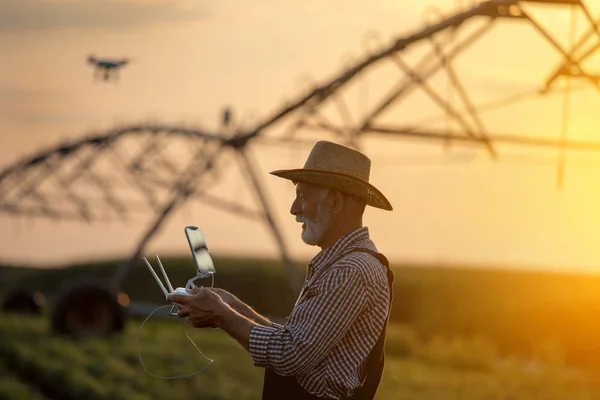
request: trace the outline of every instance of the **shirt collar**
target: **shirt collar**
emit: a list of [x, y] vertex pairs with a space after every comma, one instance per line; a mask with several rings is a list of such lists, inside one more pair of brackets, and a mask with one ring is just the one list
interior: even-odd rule
[[321, 251], [313, 258], [309, 264], [309, 268], [311, 267], [318, 271], [320, 266], [326, 265], [328, 261], [333, 259], [349, 248], [351, 248], [361, 241], [369, 239], [369, 232], [368, 227], [361, 227], [337, 239], [332, 246]]

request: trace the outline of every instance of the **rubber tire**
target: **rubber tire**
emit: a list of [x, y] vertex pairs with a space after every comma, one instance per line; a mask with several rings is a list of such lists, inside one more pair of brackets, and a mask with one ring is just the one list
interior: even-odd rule
[[37, 315], [41, 314], [42, 309], [41, 305], [36, 302], [34, 290], [23, 288], [14, 288], [5, 294], [2, 304], [2, 312], [7, 313], [30, 314]]
[[87, 280], [73, 283], [66, 285], [56, 296], [50, 320], [52, 333], [62, 335], [74, 337], [97, 336], [106, 336], [122, 332], [125, 327], [125, 310], [118, 302], [116, 293], [103, 282]]

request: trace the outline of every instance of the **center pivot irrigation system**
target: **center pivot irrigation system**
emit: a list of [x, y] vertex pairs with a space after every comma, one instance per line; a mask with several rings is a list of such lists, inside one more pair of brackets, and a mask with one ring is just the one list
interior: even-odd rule
[[[283, 236], [274, 219], [270, 204], [248, 149], [250, 144], [287, 146], [298, 143], [313, 143], [315, 138], [331, 135], [338, 141], [358, 148], [358, 138], [367, 135], [383, 135], [480, 147], [494, 159], [498, 157], [497, 144], [559, 149], [562, 155], [558, 162], [558, 180], [561, 185], [565, 150], [600, 151], [600, 142], [568, 141], [565, 128], [559, 138], [521, 135], [495, 134], [486, 127], [480, 115], [484, 106], [475, 104], [455, 69], [456, 59], [500, 23], [526, 26], [530, 34], [538, 36], [557, 56], [558, 65], [548, 66], [547, 77], [534, 92], [498, 101], [497, 108], [521, 100], [523, 96], [538, 97], [560, 94], [567, 99], [574, 89], [568, 82], [577, 81], [600, 92], [600, 77], [589, 71], [586, 63], [600, 47], [600, 31], [587, 6], [581, 1], [538, 0], [534, 1], [495, 0], [479, 3], [448, 16], [441, 16], [434, 22], [368, 52], [331, 79], [307, 88], [292, 101], [287, 102], [250, 127], [236, 126], [228, 109], [223, 116], [223, 131], [214, 132], [168, 124], [137, 124], [86, 135], [18, 161], [0, 172], [0, 212], [18, 216], [92, 222], [114, 219], [125, 222], [133, 212], [151, 213], [154, 218], [141, 237], [130, 257], [118, 267], [111, 281], [103, 287], [97, 283], [73, 284], [58, 295], [53, 312], [53, 328], [59, 332], [76, 333], [84, 330], [111, 331], [122, 329], [123, 319], [116, 295], [127, 272], [133, 263], [139, 260], [149, 241], [171, 214], [190, 200], [202, 201], [208, 206], [267, 224], [279, 249], [292, 290], [298, 290], [303, 280], [289, 255]], [[458, 130], [432, 129], [425, 124], [388, 123], [386, 113], [401, 102], [408, 102], [415, 92], [423, 93]], [[242, 202], [230, 201], [209, 191], [235, 165], [245, 178], [261, 210], [255, 212]], [[571, 44], [565, 48], [550, 30], [542, 26], [527, 8], [532, 3], [538, 3], [561, 12], [571, 12]], [[385, 73], [385, 89], [376, 97], [369, 90], [369, 102], [365, 101], [364, 80], [380, 78]], [[346, 100], [351, 93], [362, 95], [363, 111], [354, 116]], [[445, 72], [448, 92], [453, 94], [453, 99], [441, 94], [438, 86], [431, 83], [439, 72]], [[510, 59], [512, 42], [506, 41], [500, 50]], [[424, 53], [421, 60], [411, 65], [405, 56]], [[584, 23], [586, 33], [575, 39], [575, 26]], [[559, 81], [567, 81], [567, 90], [557, 85]], [[86, 322], [85, 315], [93, 315], [93, 322]]]

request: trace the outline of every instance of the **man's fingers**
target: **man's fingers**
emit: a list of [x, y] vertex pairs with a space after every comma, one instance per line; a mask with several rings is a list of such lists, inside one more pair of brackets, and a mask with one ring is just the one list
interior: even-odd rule
[[217, 328], [216, 324], [209, 322], [202, 321], [196, 322], [192, 321], [192, 325], [196, 328]]
[[195, 288], [187, 289], [187, 290], [189, 294], [196, 295], [201, 293], [204, 291], [208, 291], [212, 290], [211, 288], [201, 287], [193, 287]]
[[199, 316], [190, 316], [190, 320], [194, 326], [194, 327], [199, 328], [209, 327], [212, 328], [216, 328], [216, 325], [214, 321], [210, 318]]
[[186, 307], [181, 307], [177, 314], [179, 318], [180, 316], [181, 318], [189, 316], [189, 309]]
[[169, 294], [167, 297], [167, 301], [174, 303], [182, 304], [186, 304], [189, 299], [188, 300], [188, 296], [182, 295], [173, 294]]

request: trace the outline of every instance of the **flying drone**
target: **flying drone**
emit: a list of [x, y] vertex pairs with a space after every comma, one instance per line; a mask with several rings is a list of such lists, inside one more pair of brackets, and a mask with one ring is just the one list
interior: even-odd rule
[[94, 75], [95, 79], [101, 76], [104, 81], [107, 81], [111, 79], [111, 74], [116, 81], [118, 78], [118, 72], [120, 68], [128, 64], [129, 60], [128, 58], [110, 60], [112, 59], [98, 59], [93, 54], [88, 57], [88, 62], [96, 67]]

